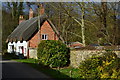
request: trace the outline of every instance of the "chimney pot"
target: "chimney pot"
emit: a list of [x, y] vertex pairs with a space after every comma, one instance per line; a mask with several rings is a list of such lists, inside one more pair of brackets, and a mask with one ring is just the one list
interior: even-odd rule
[[33, 18], [33, 12], [32, 8], [30, 8], [29, 13], [29, 19]]
[[24, 21], [24, 19], [23, 15], [20, 15], [19, 18], [19, 24]]
[[43, 4], [40, 4], [40, 15], [43, 15], [45, 10], [44, 11], [44, 7]]

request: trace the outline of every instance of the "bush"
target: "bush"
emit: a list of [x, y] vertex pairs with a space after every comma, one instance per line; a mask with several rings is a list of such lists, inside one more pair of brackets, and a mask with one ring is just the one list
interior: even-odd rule
[[102, 54], [104, 55], [100, 57], [99, 55], [99, 57], [95, 57], [95, 56], [90, 59], [88, 59], [81, 63], [79, 67], [80, 77], [83, 78], [92, 78], [93, 80], [95, 79], [110, 78], [120, 79], [120, 58], [118, 58], [116, 54], [110, 51], [106, 51], [106, 53]]
[[96, 57], [97, 58], [94, 58], [88, 59], [82, 62], [79, 67], [80, 77], [82, 78], [84, 78], [93, 79], [91, 80], [99, 78], [100, 74], [99, 76], [99, 70], [98, 72], [97, 68], [101, 63], [100, 59]]
[[37, 54], [38, 58], [42, 64], [52, 67], [62, 67], [66, 65], [67, 65], [67, 64], [69, 61], [69, 50], [66, 46], [66, 45], [59, 41], [51, 40], [43, 40], [45, 41], [41, 41], [38, 47], [38, 51], [37, 49], [38, 53]]
[[4, 53], [4, 55], [2, 55], [2, 58], [7, 59], [18, 59], [18, 56], [14, 54], [16, 53]]

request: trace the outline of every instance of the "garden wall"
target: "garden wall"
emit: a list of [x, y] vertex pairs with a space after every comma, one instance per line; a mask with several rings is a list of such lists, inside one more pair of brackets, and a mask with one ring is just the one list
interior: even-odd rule
[[29, 58], [37, 59], [37, 48], [30, 48], [29, 51]]
[[[99, 55], [97, 56], [102, 55], [102, 53], [106, 52], [102, 50], [71, 50], [70, 55], [70, 66], [75, 67], [73, 68], [77, 68], [80, 64], [80, 63], [86, 59], [87, 58], [89, 58], [93, 55]], [[115, 52], [118, 56], [119, 58], [120, 56], [120, 51], [115, 51]]]

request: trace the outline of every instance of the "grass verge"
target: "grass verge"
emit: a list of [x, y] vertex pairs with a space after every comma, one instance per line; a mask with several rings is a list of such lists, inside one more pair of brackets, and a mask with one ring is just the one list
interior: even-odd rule
[[47, 75], [52, 77], [53, 78], [57, 78], [57, 79], [61, 78], [59, 79], [63, 78], [67, 78], [71, 79], [74, 78], [78, 78], [79, 77], [78, 70], [78, 69], [71, 68], [69, 67], [57, 69], [58, 68], [51, 68], [41, 65], [43, 64], [38, 64], [38, 60], [34, 59], [13, 59], [18, 62], [26, 63], [32, 67], [38, 70], [39, 71], [40, 71], [46, 74]]

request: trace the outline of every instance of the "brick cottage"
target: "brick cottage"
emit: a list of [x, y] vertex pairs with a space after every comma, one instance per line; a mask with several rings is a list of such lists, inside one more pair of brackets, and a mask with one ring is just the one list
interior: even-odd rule
[[59, 40], [64, 41], [62, 37], [60, 35], [53, 23], [49, 20], [47, 16], [44, 12], [44, 8], [41, 4], [40, 8], [41, 6], [40, 12], [40, 16], [34, 17], [33, 19], [33, 11], [30, 7], [29, 14], [29, 20], [24, 20], [24, 19], [22, 15], [19, 18], [19, 24], [15, 30], [9, 35], [7, 39], [8, 47], [8, 52], [11, 53], [15, 52], [16, 54], [17, 55], [22, 54], [26, 57], [29, 57], [29, 54], [33, 54], [34, 56], [34, 53], [30, 53], [31, 48], [32, 49], [36, 49], [41, 40]]

